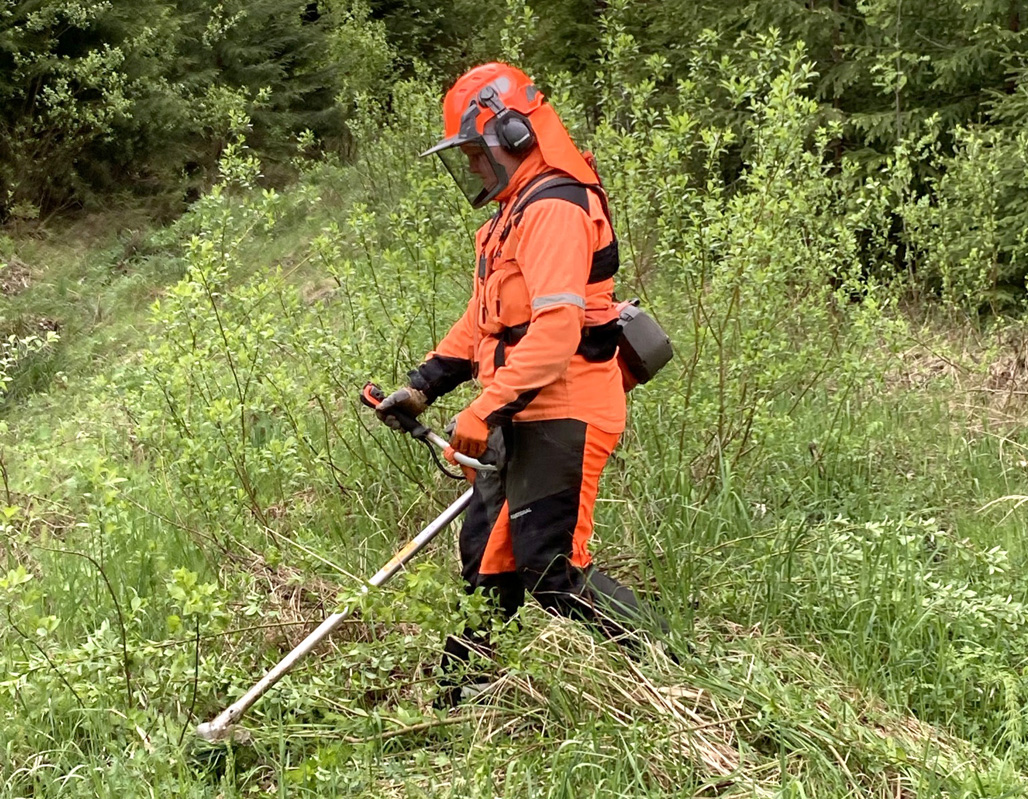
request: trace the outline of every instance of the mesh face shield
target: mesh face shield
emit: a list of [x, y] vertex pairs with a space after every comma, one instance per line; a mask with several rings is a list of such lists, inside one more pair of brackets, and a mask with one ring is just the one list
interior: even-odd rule
[[500, 193], [507, 184], [509, 177], [503, 167], [497, 163], [483, 137], [475, 141], [457, 143], [436, 151], [441, 161], [474, 209], [482, 207]]
[[476, 103], [472, 103], [465, 111], [460, 120], [460, 127], [456, 134], [444, 139], [421, 155], [437, 154], [474, 209], [482, 207], [495, 197], [506, 187], [509, 177], [506, 170], [495, 159], [490, 148], [500, 146], [493, 130], [494, 120], [490, 119], [484, 124], [482, 133], [478, 130], [477, 121], [482, 111]]

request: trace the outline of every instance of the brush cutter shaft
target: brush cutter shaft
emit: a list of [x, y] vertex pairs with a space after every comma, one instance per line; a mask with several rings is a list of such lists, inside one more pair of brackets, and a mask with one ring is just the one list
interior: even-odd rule
[[368, 582], [369, 586], [379, 587], [387, 582], [440, 532], [459, 516], [467, 507], [471, 501], [473, 489], [469, 488], [443, 512], [443, 513], [427, 526], [372, 577]]
[[[226, 739], [230, 734], [229, 727], [240, 719], [251, 706], [286, 674], [306, 655], [345, 620], [353, 608], [348, 607], [330, 616], [314, 631], [290, 652], [242, 697], [211, 721], [197, 726], [197, 735], [211, 742]], [[461, 514], [470, 503], [473, 491], [469, 488], [438, 517], [397, 553], [362, 588], [362, 593], [367, 593], [370, 587], [379, 587], [387, 582], [440, 532]]]

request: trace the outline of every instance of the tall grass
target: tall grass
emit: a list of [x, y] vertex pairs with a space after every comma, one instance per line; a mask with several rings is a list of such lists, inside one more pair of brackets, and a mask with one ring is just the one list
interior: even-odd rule
[[[494, 658], [473, 664], [495, 680], [489, 690], [448, 716], [432, 709], [442, 637], [488, 607], [459, 590], [453, 536], [443, 536], [398, 583], [361, 600], [361, 614], [251, 712], [248, 745], [207, 749], [196, 744], [191, 727], [235, 697], [337, 605], [357, 599], [359, 581], [453, 497], [455, 487], [432, 471], [422, 451], [377, 424], [355, 399], [366, 378], [394, 386], [463, 308], [475, 223], [433, 163], [412, 161], [411, 131], [431, 131], [436, 92], [416, 84], [397, 87], [403, 118], [367, 141], [356, 165], [313, 164], [297, 187], [282, 195], [258, 190], [256, 165], [240, 146], [226, 154], [225, 181], [175, 225], [145, 240], [167, 260], [146, 276], [119, 275], [99, 289], [105, 312], [63, 341], [75, 367], [8, 407], [4, 431], [0, 603], [0, 796], [244, 796], [1008, 796], [1023, 793], [1028, 602], [1023, 584], [1024, 509], [987, 503], [1017, 493], [1027, 468], [1015, 392], [999, 406], [995, 370], [1003, 354], [897, 312], [902, 289], [862, 279], [858, 240], [875, 236], [875, 185], [828, 182], [820, 150], [827, 136], [805, 94], [803, 62], [776, 53], [749, 95], [754, 149], [736, 181], [725, 176], [726, 132], [700, 126], [689, 103], [651, 115], [646, 86], [623, 85], [627, 112], [597, 129], [627, 255], [623, 285], [643, 295], [674, 336], [678, 357], [666, 374], [632, 394], [629, 429], [603, 480], [595, 544], [597, 560], [657, 602], [672, 626], [666, 642], [680, 662], [653, 646], [636, 659], [578, 626], [527, 606], [516, 626], [493, 625]], [[4, 315], [43, 307], [71, 314], [82, 298], [59, 288], [94, 280], [115, 245], [105, 241], [4, 303]], [[472, 395], [466, 388], [429, 413], [438, 428]]]

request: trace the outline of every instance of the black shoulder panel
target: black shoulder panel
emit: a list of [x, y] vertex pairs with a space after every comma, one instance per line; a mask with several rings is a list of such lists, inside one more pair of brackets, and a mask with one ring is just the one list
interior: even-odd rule
[[589, 203], [588, 190], [582, 183], [572, 183], [564, 184], [555, 182], [556, 185], [546, 185], [530, 196], [519, 210], [523, 212], [525, 208], [535, 202], [545, 199], [559, 199], [574, 203], [588, 214], [589, 210]]
[[[606, 194], [600, 185], [583, 183], [569, 176], [559, 176], [546, 182], [539, 188], [516, 201], [511, 217], [501, 235], [501, 242], [505, 241], [514, 226], [519, 225], [527, 206], [539, 200], [548, 199], [558, 199], [573, 203], [589, 215], [589, 191], [596, 191], [603, 206], [604, 213], [613, 230]], [[594, 253], [588, 284], [596, 283], [613, 277], [619, 269], [618, 245], [615, 238], [609, 245]]]

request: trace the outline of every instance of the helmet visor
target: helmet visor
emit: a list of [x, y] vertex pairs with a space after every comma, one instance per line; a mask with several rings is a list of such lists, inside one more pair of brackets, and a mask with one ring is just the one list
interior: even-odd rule
[[507, 184], [508, 178], [506, 171], [493, 157], [483, 138], [458, 144], [436, 151], [442, 162], [474, 209], [482, 207], [500, 193]]

